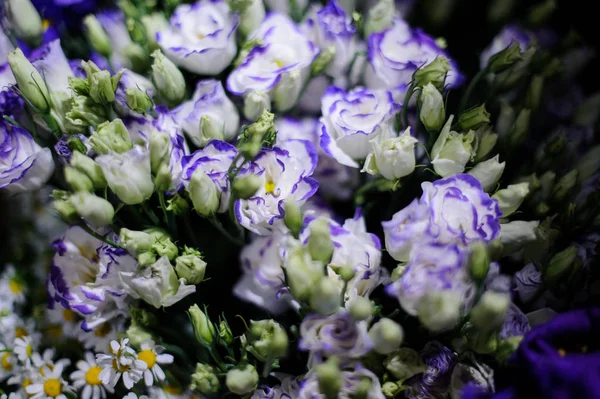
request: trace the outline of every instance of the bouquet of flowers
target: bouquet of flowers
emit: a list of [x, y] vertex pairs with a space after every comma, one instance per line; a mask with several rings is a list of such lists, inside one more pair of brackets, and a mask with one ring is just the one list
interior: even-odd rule
[[[0, 6], [0, 185], [2, 224], [0, 260], [0, 394], [8, 399], [203, 398], [289, 399], [478, 398], [600, 398], [600, 289], [598, 253], [600, 217], [600, 147], [598, 140], [600, 96], [578, 82], [594, 52], [577, 33], [552, 29], [555, 0], [542, 0], [528, 8], [511, 1], [495, 0], [482, 7], [449, 0], [329, 0], [314, 3], [306, 0], [4, 0]], [[481, 12], [481, 38], [461, 44], [461, 12]]]

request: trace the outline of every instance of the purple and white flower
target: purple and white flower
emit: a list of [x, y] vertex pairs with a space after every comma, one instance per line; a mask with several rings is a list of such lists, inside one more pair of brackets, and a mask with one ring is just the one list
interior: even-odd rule
[[62, 49], [59, 39], [56, 39], [33, 51], [29, 58], [33, 65], [42, 76], [47, 86], [51, 92], [70, 92], [69, 83], [69, 77], [74, 76], [67, 59]]
[[211, 139], [216, 139], [226, 141], [230, 141], [237, 135], [239, 126], [239, 115], [235, 106], [229, 98], [227, 97], [220, 81], [212, 80], [203, 80], [198, 82], [192, 99], [181, 104], [174, 112], [184, 131], [195, 146], [202, 147], [208, 143]]
[[207, 144], [204, 148], [182, 158], [182, 174], [183, 184], [187, 189], [193, 174], [197, 169], [201, 170], [209, 176], [218, 188], [219, 202], [218, 212], [225, 212], [228, 206], [230, 194], [229, 188], [228, 171], [233, 161], [237, 154], [237, 149], [231, 144], [217, 140], [213, 140]]
[[392, 220], [382, 223], [384, 230], [386, 242], [386, 247], [392, 257], [399, 261], [406, 261], [414, 244], [426, 241], [434, 241], [440, 244], [449, 244], [466, 245], [475, 241], [481, 241], [488, 242], [499, 237], [500, 227], [499, 219], [502, 214], [498, 206], [498, 202], [483, 191], [481, 185], [477, 179], [467, 174], [461, 174], [433, 182], [422, 182], [423, 194], [420, 200], [416, 200], [407, 207], [395, 214]]
[[488, 61], [491, 57], [515, 43], [519, 44], [521, 51], [525, 51], [532, 39], [532, 34], [516, 26], [511, 25], [507, 25], [496, 35], [490, 45], [483, 50], [480, 56], [480, 67], [482, 68], [486, 67]]
[[[433, 38], [418, 29], [414, 30], [403, 20], [396, 18], [390, 28], [381, 32], [372, 33], [368, 38], [367, 51], [368, 65], [365, 74], [366, 87], [377, 89], [403, 90], [411, 81], [413, 73], [419, 68], [428, 64], [440, 55], [447, 56], [446, 52], [438, 46]], [[451, 61], [452, 70], [448, 73], [446, 83], [452, 87], [459, 86], [463, 78]]]
[[5, 63], [0, 65], [0, 113], [4, 115], [14, 115], [25, 107], [21, 98], [12, 88], [12, 87], [17, 84], [9, 64]]
[[[120, 315], [128, 315], [129, 299], [117, 273], [123, 271], [132, 271], [136, 269], [138, 263], [125, 250], [112, 247], [86, 233], [79, 227], [70, 227], [64, 237], [54, 243], [56, 253], [52, 260], [50, 268], [50, 275], [47, 281], [48, 296], [50, 301], [49, 305], [52, 309], [57, 303], [82, 315], [86, 319], [82, 324], [83, 329], [90, 330]], [[111, 239], [116, 240], [116, 235], [109, 234]]]
[[396, 297], [404, 310], [411, 315], [418, 315], [420, 305], [429, 294], [439, 294], [443, 292], [449, 292], [456, 295], [460, 300], [460, 311], [464, 314], [472, 306], [476, 291], [476, 287], [471, 279], [467, 268], [468, 258], [468, 252], [455, 245], [444, 245], [436, 243], [429, 243], [415, 247], [411, 253], [406, 267], [398, 280], [386, 288], [387, 292]]
[[500, 339], [506, 339], [515, 336], [523, 336], [532, 329], [526, 315], [513, 303], [511, 303], [507, 311], [504, 323], [503, 324], [499, 336]]
[[336, 86], [331, 86], [326, 91], [321, 100], [322, 116], [320, 120], [320, 143], [323, 150], [342, 164], [352, 167], [358, 168], [358, 160], [366, 158], [370, 150], [369, 140], [382, 130], [390, 126], [392, 122], [392, 117], [398, 109], [392, 98], [391, 93], [387, 91], [374, 91], [363, 88], [357, 88], [348, 92]]
[[108, 37], [111, 43], [112, 51], [110, 59], [113, 69], [113, 73], [123, 68], [131, 69], [133, 66], [132, 62], [127, 55], [128, 48], [134, 44], [130, 36], [126, 23], [124, 14], [119, 10], [106, 10], [96, 14], [96, 17], [102, 26]]
[[294, 376], [281, 373], [271, 373], [280, 380], [280, 384], [276, 385], [272, 387], [264, 386], [259, 387], [254, 393], [250, 399], [287, 399], [296, 398], [300, 389], [299, 378]]
[[494, 370], [484, 363], [477, 360], [474, 356], [470, 354], [454, 367], [451, 375], [450, 396], [453, 399], [458, 399], [462, 397], [461, 392], [462, 388], [467, 385], [474, 385], [485, 391], [494, 392]]
[[319, 53], [318, 49], [288, 16], [276, 13], [272, 13], [266, 17], [262, 24], [249, 38], [261, 39], [262, 45], [253, 48], [239, 66], [232, 71], [227, 80], [227, 89], [235, 95], [244, 95], [252, 91], [264, 91], [269, 93], [279, 111], [289, 110], [296, 102], [310, 74], [310, 65]]
[[181, 67], [197, 74], [214, 76], [223, 71], [231, 62], [235, 56], [237, 51], [235, 32], [238, 23], [236, 15], [231, 12], [226, 2], [221, 0], [205, 0], [190, 4], [182, 4], [177, 7], [169, 22], [171, 28], [157, 33], [156, 40], [158, 44], [169, 59]]
[[[301, 140], [288, 140], [280, 145], [269, 149], [263, 149], [256, 157], [253, 162], [256, 167], [248, 172], [261, 178], [263, 182], [254, 196], [246, 200], [236, 200], [235, 211], [238, 222], [244, 227], [257, 234], [265, 235], [282, 226], [284, 214], [283, 204], [284, 200], [291, 200], [300, 206], [318, 190], [318, 184], [311, 176], [317, 164], [317, 156], [315, 148], [309, 141]], [[249, 171], [242, 171], [241, 176]]]
[[443, 398], [450, 388], [451, 376], [457, 361], [457, 354], [437, 341], [431, 341], [426, 344], [420, 355], [427, 368], [425, 372], [421, 374], [412, 381], [411, 388], [408, 392], [407, 397], [411, 399]]
[[279, 13], [288, 15], [301, 14], [309, 4], [309, 0], [299, 0], [295, 2], [291, 2], [290, 0], [265, 0], [266, 6], [271, 10]]
[[138, 88], [144, 92], [152, 99], [156, 93], [156, 89], [151, 81], [145, 77], [129, 70], [124, 70], [121, 76], [115, 95], [116, 100], [115, 104], [119, 113], [123, 115], [131, 115], [140, 117], [141, 115], [131, 110], [127, 104], [126, 90], [129, 88]]
[[54, 164], [50, 149], [40, 147], [26, 130], [11, 124], [4, 120], [0, 121], [0, 189], [4, 188], [13, 193], [36, 190], [42, 186], [50, 177], [54, 170]]
[[336, 356], [345, 359], [359, 358], [369, 352], [373, 346], [368, 334], [366, 321], [356, 322], [347, 311], [341, 311], [330, 316], [323, 316], [315, 314], [311, 314], [305, 317], [300, 327], [300, 332], [301, 338], [299, 344], [300, 349], [317, 355]]
[[[343, 369], [341, 373], [343, 382], [342, 387], [338, 393], [338, 399], [350, 399], [355, 397], [356, 391], [360, 383], [364, 380], [370, 381], [370, 388], [366, 397], [368, 399], [385, 399], [380, 382], [376, 375], [368, 369], [363, 366], [359, 363], [355, 363], [349, 365]], [[293, 398], [300, 399], [324, 399], [327, 397], [320, 392], [316, 373], [310, 371], [305, 379], [301, 383], [300, 392]]]
[[527, 303], [535, 297], [542, 288], [543, 280], [542, 274], [533, 263], [529, 263], [519, 271], [515, 273], [514, 278], [515, 288], [516, 294], [522, 302]]

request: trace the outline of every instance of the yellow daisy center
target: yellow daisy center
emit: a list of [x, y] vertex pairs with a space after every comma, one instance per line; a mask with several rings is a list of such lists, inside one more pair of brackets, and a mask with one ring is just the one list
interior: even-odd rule
[[130, 367], [126, 365], [122, 365], [118, 363], [116, 359], [113, 359], [112, 366], [115, 371], [122, 373], [129, 371]]
[[150, 369], [155, 365], [156, 361], [156, 354], [151, 350], [144, 350], [138, 353], [138, 359], [143, 361], [147, 364], [149, 369]]
[[87, 384], [92, 385], [100, 385], [101, 383], [100, 378], [99, 380], [99, 375], [102, 369], [98, 366], [93, 366], [88, 369], [88, 370], [85, 375], [85, 380]]
[[40, 374], [43, 376], [45, 376], [45, 373], [44, 368], [47, 367], [51, 372], [54, 368], [55, 367], [51, 364], [44, 364], [44, 365], [40, 367]]
[[182, 392], [181, 388], [170, 385], [166, 385], [163, 389], [166, 393], [173, 395], [181, 395], [182, 393]]
[[31, 385], [32, 381], [29, 379], [24, 379], [22, 385], [23, 390], [24, 390], [28, 387], [27, 386]]
[[94, 331], [94, 334], [98, 337], [105, 337], [111, 330], [111, 326], [109, 325], [111, 324], [105, 323], [101, 325]]
[[62, 385], [60, 381], [57, 379], [53, 378], [45, 381], [43, 385], [44, 393], [49, 396], [51, 397], [55, 397], [59, 396], [62, 392]]
[[13, 279], [10, 279], [8, 283], [10, 291], [14, 294], [17, 295], [23, 292], [23, 285]]
[[52, 325], [47, 328], [47, 330], [48, 334], [55, 338], [59, 338], [62, 337], [63, 333], [62, 327], [59, 325]]
[[29, 344], [27, 345], [25, 350], [26, 350], [27, 357], [31, 357], [33, 350], [32, 346], [33, 345]]
[[73, 322], [75, 319], [75, 315], [73, 311], [66, 309], [64, 309], [63, 312], [63, 319], [69, 322]]
[[4, 353], [2, 356], [1, 361], [1, 365], [3, 369], [9, 371], [13, 369], [13, 366], [11, 362], [10, 361], [10, 353]]
[[15, 337], [18, 338], [22, 338], [29, 335], [26, 329], [22, 327], [17, 327], [15, 330]]

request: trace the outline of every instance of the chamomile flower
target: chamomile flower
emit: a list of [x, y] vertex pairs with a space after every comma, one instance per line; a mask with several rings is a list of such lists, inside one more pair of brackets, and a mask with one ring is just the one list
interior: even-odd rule
[[14, 352], [18, 359], [22, 362], [28, 362], [31, 358], [37, 347], [37, 341], [34, 342], [31, 336], [27, 335], [25, 336], [16, 338], [14, 342]]
[[144, 395], [140, 395], [139, 398], [137, 394], [133, 392], [129, 392], [128, 394], [123, 397], [123, 399], [149, 399], [148, 396]]
[[41, 354], [37, 352], [33, 353], [30, 358], [33, 368], [40, 372], [41, 375], [44, 375], [44, 369], [47, 368], [52, 370], [59, 365], [64, 369], [66, 367], [71, 363], [69, 359], [60, 359], [55, 362], [54, 360], [55, 352], [53, 348], [48, 348]]
[[0, 277], [0, 297], [4, 297], [7, 301], [11, 301], [15, 303], [23, 303], [25, 300], [26, 288], [25, 284], [20, 277], [16, 272], [15, 268], [11, 265], [7, 265], [4, 271]]
[[77, 332], [81, 330], [78, 325], [80, 321], [77, 314], [73, 311], [56, 305], [53, 309], [47, 309], [47, 316], [48, 324], [45, 326], [48, 333], [52, 338], [61, 339], [68, 337], [77, 337]]
[[117, 339], [117, 332], [124, 331], [124, 323], [122, 319], [117, 319], [109, 322], [106, 322], [100, 325], [91, 331], [85, 331], [81, 329], [78, 329], [77, 338], [82, 342], [86, 349], [92, 350], [96, 352], [103, 352], [110, 351], [110, 342]]
[[130, 390], [142, 377], [144, 372], [147, 368], [147, 363], [137, 359], [137, 353], [128, 345], [129, 339], [122, 339], [119, 341], [113, 340], [110, 344], [110, 354], [105, 354], [101, 353], [96, 355], [97, 364], [103, 368], [99, 375], [100, 380], [106, 385], [114, 388], [122, 375], [125, 387]]
[[16, 365], [16, 358], [12, 352], [4, 345], [0, 342], [0, 380], [2, 380], [14, 373]]
[[144, 372], [144, 381], [147, 387], [153, 385], [155, 379], [159, 381], [164, 381], [166, 377], [164, 372], [160, 366], [162, 364], [171, 364], [173, 361], [173, 356], [169, 354], [164, 354], [165, 347], [155, 345], [154, 341], [148, 340], [142, 343], [140, 347], [141, 350], [138, 354], [138, 359], [144, 362], [147, 366], [147, 368]]
[[84, 360], [79, 360], [76, 364], [77, 370], [70, 375], [74, 387], [80, 391], [80, 399], [106, 399], [106, 391], [111, 393], [113, 392], [112, 388], [105, 386], [99, 376], [102, 369], [96, 362], [96, 360], [91, 352], [86, 352], [84, 356]]
[[30, 396], [31, 399], [68, 399], [64, 392], [72, 392], [73, 390], [62, 377], [62, 373], [64, 369], [63, 364], [57, 364], [52, 370], [48, 367], [44, 366], [35, 380], [25, 388], [26, 393]]
[[1, 318], [0, 319], [0, 332], [2, 335], [2, 341], [6, 343], [11, 343], [17, 338], [22, 338], [29, 336], [35, 344], [41, 340], [41, 334], [35, 330], [35, 323], [30, 319], [22, 319], [16, 313], [12, 313]]

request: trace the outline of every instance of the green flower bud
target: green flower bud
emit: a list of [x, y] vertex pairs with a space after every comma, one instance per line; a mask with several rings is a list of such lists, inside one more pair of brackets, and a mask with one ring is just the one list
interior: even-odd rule
[[479, 162], [487, 157], [490, 153], [494, 147], [498, 139], [498, 135], [493, 133], [492, 130], [491, 125], [483, 125], [475, 132], [476, 144], [477, 150], [474, 159], [475, 162]]
[[432, 83], [436, 89], [440, 91], [443, 90], [445, 80], [448, 73], [451, 69], [448, 58], [442, 56], [438, 56], [430, 63], [416, 70], [413, 76], [413, 80], [417, 87], [423, 87], [429, 83]]
[[524, 141], [527, 135], [529, 128], [531, 112], [529, 109], [522, 109], [519, 113], [509, 133], [508, 138], [508, 145], [513, 148], [519, 147]]
[[540, 25], [544, 23], [551, 15], [556, 9], [558, 5], [556, 0], [546, 0], [533, 6], [529, 14], [528, 21], [533, 25]]
[[169, 260], [173, 260], [178, 254], [178, 248], [167, 235], [158, 239], [155, 237], [151, 247], [154, 252], [159, 256], [167, 256]]
[[138, 255], [137, 260], [138, 260], [138, 264], [142, 267], [146, 267], [156, 263], [157, 259], [156, 258], [156, 254], [151, 251], [147, 251], [149, 252], [144, 252]]
[[481, 183], [483, 191], [490, 192], [495, 188], [505, 168], [505, 162], [499, 162], [499, 155], [496, 156], [486, 161], [480, 162], [467, 173], [476, 178]]
[[499, 116], [495, 126], [497, 131], [499, 135], [503, 137], [507, 137], [511, 130], [515, 122], [516, 118], [515, 111], [511, 105], [507, 103], [502, 103]]
[[44, 114], [48, 113], [50, 108], [50, 97], [48, 89], [44, 80], [40, 74], [24, 55], [19, 47], [13, 52], [8, 54], [7, 58], [16, 81], [20, 92], [27, 102], [38, 112]]
[[263, 138], [269, 131], [274, 129], [274, 114], [266, 110], [264, 110], [257, 120], [248, 127], [246, 131], [246, 135], [251, 138], [255, 137], [259, 137], [262, 141]]
[[175, 261], [176, 263], [175, 269], [179, 277], [185, 279], [187, 284], [199, 284], [203, 279], [205, 274], [206, 266], [206, 262], [196, 255], [189, 254], [177, 257]]
[[314, 366], [314, 370], [317, 377], [320, 392], [325, 395], [327, 399], [334, 399], [338, 397], [338, 393], [341, 389], [343, 385], [343, 380], [341, 372], [339, 368], [339, 362], [336, 357], [331, 357], [323, 363]]
[[195, 371], [192, 375], [191, 380], [190, 389], [194, 390], [206, 395], [217, 393], [220, 387], [220, 383], [215, 370], [212, 366], [204, 364], [198, 363]]
[[373, 384], [371, 380], [372, 379], [364, 378], [360, 380], [360, 381], [355, 387], [351, 395], [351, 399], [366, 399], [369, 397], [369, 393], [371, 390]]
[[386, 381], [382, 386], [382, 393], [388, 398], [394, 398], [398, 393], [400, 391], [400, 387], [395, 383], [391, 381]]
[[405, 380], [415, 375], [423, 372], [427, 369], [420, 356], [414, 349], [403, 347], [389, 354], [383, 363], [387, 371], [399, 380]]
[[473, 130], [465, 135], [449, 130], [453, 119], [451, 116], [446, 123], [432, 148], [431, 155], [433, 157], [432, 162], [435, 172], [444, 177], [456, 174], [463, 172], [466, 165], [472, 157], [473, 150], [472, 145], [475, 136]]
[[76, 93], [80, 95], [84, 95], [88, 97], [90, 88], [89, 82], [87, 78], [78, 78], [71, 76], [69, 78], [68, 76], [69, 87]]
[[156, 33], [160, 31], [166, 30], [169, 28], [169, 24], [162, 12], [155, 12], [148, 15], [144, 15], [140, 18], [145, 29], [147, 37], [146, 37], [149, 47], [153, 50], [158, 49], [158, 46], [156, 42]]
[[186, 94], [186, 89], [185, 80], [181, 72], [174, 63], [164, 56], [164, 55], [160, 50], [156, 50], [151, 54], [155, 61], [152, 65], [152, 76], [154, 84], [161, 96], [165, 98], [170, 104], [179, 104], [184, 98]]
[[83, 22], [86, 29], [86, 34], [88, 41], [91, 45], [93, 49], [101, 55], [105, 57], [109, 57], [112, 52], [112, 46], [110, 40], [107, 35], [102, 26], [93, 14], [89, 14], [84, 18]]
[[92, 74], [90, 81], [90, 91], [89, 95], [96, 103], [107, 104], [115, 101], [115, 94], [114, 89], [112, 83], [110, 72], [105, 70], [103, 70], [96, 73]]
[[554, 200], [557, 202], [561, 202], [565, 200], [569, 194], [571, 194], [573, 190], [577, 183], [577, 179], [578, 173], [577, 169], [573, 169], [562, 177], [559, 180], [554, 187], [552, 195]]
[[132, 111], [143, 114], [149, 111], [153, 105], [152, 101], [148, 94], [142, 90], [136, 87], [130, 87], [126, 89], [126, 104]]
[[171, 185], [172, 181], [172, 177], [170, 168], [168, 164], [164, 163], [160, 165], [160, 166], [154, 178], [154, 185], [158, 191], [167, 191]]
[[86, 129], [89, 127], [96, 127], [104, 121], [108, 119], [106, 108], [100, 104], [94, 102], [91, 98], [86, 95], [75, 95], [72, 99], [72, 107], [65, 115], [68, 122], [81, 129]]
[[253, 197], [258, 190], [262, 185], [262, 180], [259, 176], [253, 175], [246, 175], [248, 176], [236, 177], [232, 184], [232, 192], [236, 198], [243, 199], [247, 199]]
[[579, 105], [575, 111], [573, 118], [573, 123], [577, 125], [584, 126], [591, 126], [595, 124], [600, 114], [600, 92], [596, 92], [587, 98]]
[[253, 392], [257, 387], [259, 376], [254, 366], [247, 364], [247, 365], [229, 370], [226, 376], [226, 385], [230, 392], [240, 395], [244, 395]]
[[133, 306], [129, 308], [131, 315], [132, 322], [137, 324], [143, 327], [151, 327], [155, 326], [157, 322], [156, 315], [150, 311], [140, 308]]
[[216, 335], [216, 331], [214, 325], [202, 310], [196, 304], [189, 307], [188, 314], [191, 320], [193, 327], [195, 336], [198, 341], [199, 342], [205, 345], [210, 345], [213, 341]]
[[272, 91], [273, 95], [273, 101], [275, 109], [280, 113], [290, 111], [295, 106], [305, 84], [303, 75], [299, 69], [293, 69], [282, 75], [282, 77], [279, 82]]
[[446, 118], [444, 102], [442, 95], [435, 87], [432, 83], [429, 83], [424, 86], [420, 95], [419, 96], [419, 117], [428, 132], [438, 132], [442, 127]]
[[81, 191], [71, 196], [70, 200], [69, 200], [76, 210], [79, 215], [84, 218], [87, 222], [96, 227], [100, 227], [105, 226], [111, 223], [114, 216], [114, 209], [111, 203], [104, 199], [87, 192]]
[[577, 247], [571, 246], [566, 249], [554, 255], [551, 259], [547, 267], [543, 271], [543, 281], [548, 287], [552, 287], [558, 283], [562, 278], [570, 273], [572, 266], [577, 254]]
[[439, 332], [449, 330], [455, 327], [459, 320], [460, 314], [461, 299], [456, 293], [449, 291], [442, 291], [438, 292], [431, 292], [422, 299], [418, 306], [418, 314], [419, 320], [425, 327], [434, 332]]
[[153, 237], [149, 234], [145, 232], [141, 231], [136, 231], [130, 230], [126, 228], [122, 228], [119, 232], [119, 242], [120, 246], [127, 250], [131, 255], [136, 256], [142, 253], [150, 251], [152, 246], [153, 241]]
[[399, 324], [388, 318], [382, 318], [371, 327], [368, 333], [373, 343], [374, 349], [377, 352], [381, 354], [387, 354], [396, 350], [401, 344], [404, 338], [404, 333], [402, 328]]
[[311, 76], [317, 76], [324, 72], [328, 67], [331, 62], [335, 57], [336, 52], [334, 44], [322, 49], [322, 50], [310, 66], [311, 70]]
[[149, 69], [151, 65], [149, 56], [146, 50], [138, 43], [133, 42], [128, 44], [122, 51], [123, 55], [129, 62], [133, 71], [139, 73], [145, 73]]
[[500, 340], [497, 344], [495, 355], [497, 359], [501, 362], [505, 362], [509, 359], [519, 346], [524, 336], [513, 336], [504, 340]]
[[293, 236], [297, 238], [302, 228], [303, 222], [303, 217], [301, 209], [293, 199], [286, 199], [284, 202], [284, 222], [286, 227], [291, 231]]
[[515, 42], [505, 49], [496, 54], [491, 57], [488, 61], [487, 67], [490, 72], [494, 73], [498, 73], [503, 71], [507, 69], [512, 66], [523, 58], [521, 54], [521, 50], [519, 44]]
[[238, 30], [243, 36], [246, 36], [254, 31], [258, 28], [265, 17], [266, 12], [264, 4], [262, 0], [231, 0], [228, 2], [232, 5], [233, 9], [238, 9], [240, 20]]
[[288, 348], [288, 337], [284, 328], [278, 323], [273, 320], [250, 321], [250, 327], [246, 334], [249, 344], [246, 349], [251, 353], [259, 360], [263, 362], [285, 356]]
[[519, 183], [521, 184], [510, 185], [505, 189], [503, 189], [498, 191], [491, 197], [497, 200], [504, 217], [506, 217], [514, 213], [518, 209], [529, 192], [529, 183]]
[[318, 218], [309, 224], [310, 234], [308, 244], [308, 249], [311, 256], [314, 260], [324, 262], [322, 263], [328, 264], [332, 257], [334, 248], [333, 247], [333, 243], [331, 237], [330, 227], [328, 221], [323, 218]]
[[600, 168], [600, 145], [596, 145], [590, 149], [581, 157], [579, 159], [576, 165], [577, 173], [578, 171], [578, 181], [584, 181], [593, 176]]
[[219, 324], [219, 335], [222, 340], [228, 345], [232, 343], [233, 341], [233, 334], [231, 329], [226, 320], [222, 320]]
[[353, 278], [354, 278], [355, 274], [356, 274], [353, 268], [349, 266], [343, 266], [345, 267], [340, 267], [334, 270], [336, 271], [336, 272], [340, 277], [343, 281], [348, 282]]
[[543, 90], [544, 80], [543, 76], [539, 75], [534, 75], [531, 79], [530, 85], [526, 94], [526, 101], [525, 101], [527, 108], [532, 109], [534, 112], [538, 109], [541, 102], [542, 94]]
[[106, 187], [107, 183], [101, 168], [96, 162], [89, 157], [82, 153], [75, 150], [72, 154], [70, 162], [72, 167], [76, 169], [86, 175], [92, 183], [94, 189], [102, 189]]
[[74, 191], [93, 191], [93, 183], [87, 175], [79, 170], [75, 168], [71, 167], [65, 167], [64, 172], [64, 176], [67, 183]]
[[485, 291], [478, 302], [471, 311], [471, 319], [473, 326], [482, 331], [488, 332], [500, 328], [504, 322], [508, 308], [511, 302], [509, 295], [492, 291]]
[[403, 273], [406, 268], [406, 264], [400, 264], [395, 268], [394, 269], [390, 277], [392, 281], [396, 281], [397, 280], [401, 277]]
[[62, 219], [68, 222], [75, 220], [79, 216], [74, 206], [67, 200], [58, 199], [53, 202], [54, 207]]
[[340, 301], [341, 291], [339, 286], [333, 281], [327, 277], [323, 277], [316, 285], [312, 291], [309, 300], [309, 305], [313, 310], [322, 315], [329, 315], [335, 313], [340, 307]]
[[37, 45], [44, 31], [40, 15], [30, 0], [7, 0], [5, 4], [7, 13], [6, 14], [17, 36], [30, 44]]
[[151, 170], [153, 173], [157, 173], [159, 169], [169, 158], [169, 151], [170, 139], [168, 135], [159, 132], [155, 130], [151, 132], [149, 141], [150, 155]]
[[469, 271], [471, 276], [475, 281], [480, 282], [484, 281], [488, 273], [490, 264], [490, 259], [486, 247], [483, 243], [478, 241], [474, 243], [470, 246]]
[[244, 96], [244, 105], [243, 112], [245, 117], [251, 121], [256, 121], [264, 111], [270, 111], [271, 107], [271, 100], [268, 92], [260, 90], [253, 90]]
[[135, 322], [134, 321], [126, 331], [126, 335], [132, 345], [138, 347], [145, 341], [152, 340], [153, 336], [146, 330]]
[[372, 302], [367, 298], [358, 296], [350, 301], [349, 306], [349, 310], [350, 314], [354, 320], [359, 321], [366, 320], [372, 316], [374, 309]]
[[381, 32], [391, 27], [395, 12], [395, 3], [391, 0], [380, 0], [368, 11], [364, 28], [364, 35], [367, 39], [372, 33]]
[[178, 194], [176, 194], [167, 201], [167, 210], [173, 213], [178, 216], [183, 215], [187, 213], [189, 209], [189, 205], [187, 201], [182, 197]]
[[299, 300], [308, 300], [310, 294], [316, 283], [320, 280], [323, 275], [323, 266], [320, 262], [312, 260], [309, 253], [302, 246], [288, 250], [287, 258], [285, 264], [286, 278], [291, 292], [294, 297]]
[[121, 119], [116, 119], [110, 122], [105, 122], [99, 125], [96, 131], [92, 133], [89, 139], [89, 144], [97, 154], [108, 154], [113, 151], [121, 154], [126, 152], [133, 148], [133, 144], [128, 131]]
[[462, 129], [467, 130], [476, 129], [483, 124], [487, 124], [490, 123], [490, 115], [485, 108], [485, 104], [472, 108], [460, 114], [458, 122]]
[[193, 174], [188, 185], [187, 189], [190, 195], [194, 208], [198, 214], [207, 217], [215, 213], [219, 207], [220, 199], [216, 184], [204, 171], [197, 169]]

